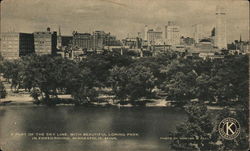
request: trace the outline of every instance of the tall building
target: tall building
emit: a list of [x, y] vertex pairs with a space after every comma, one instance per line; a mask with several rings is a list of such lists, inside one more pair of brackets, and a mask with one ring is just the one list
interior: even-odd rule
[[199, 43], [199, 42], [203, 37], [204, 39], [203, 35], [204, 37], [203, 32], [203, 25], [201, 24], [195, 24], [194, 26], [193, 24], [194, 37], [195, 43]]
[[73, 46], [76, 46], [80, 48], [90, 50], [90, 49], [95, 50], [101, 50], [105, 47], [103, 46], [114, 46], [121, 45], [121, 42], [118, 40], [116, 40], [116, 37], [111, 35], [110, 33], [106, 33], [103, 31], [97, 31], [93, 32], [93, 35], [92, 35], [89, 33], [80, 33], [74, 32], [73, 34], [73, 38], [72, 42]]
[[41, 32], [34, 32], [34, 41], [35, 53], [39, 55], [54, 54], [56, 53], [57, 47], [57, 33], [55, 32], [51, 32], [49, 27], [48, 29], [47, 27], [47, 31]]
[[73, 36], [72, 41], [73, 46], [77, 46], [76, 47], [88, 50], [93, 49], [93, 36], [89, 33], [83, 33], [73, 32]]
[[165, 40], [166, 44], [171, 45], [179, 45], [180, 43], [180, 35], [179, 26], [177, 26], [175, 22], [171, 21], [168, 21], [167, 27], [166, 25], [165, 28]]
[[223, 7], [219, 6], [217, 6], [216, 11], [216, 20], [215, 37], [215, 46], [219, 48], [220, 49], [227, 49], [227, 45], [226, 32], [226, 11]]
[[116, 39], [117, 38], [109, 33], [107, 34], [106, 35], [104, 39], [103, 45], [106, 46], [118, 46], [122, 45], [121, 41]]
[[147, 35], [148, 43], [152, 45], [157, 45], [161, 43], [162, 39], [162, 32], [160, 31], [154, 31], [153, 29], [149, 29], [151, 30], [148, 30]]
[[104, 45], [104, 41], [107, 37], [108, 35], [103, 31], [97, 31], [93, 32], [93, 49], [95, 50], [102, 49]]
[[34, 39], [33, 34], [29, 33], [23, 33], [11, 32], [1, 33], [1, 55], [6, 59], [18, 59], [19, 57], [27, 55], [34, 52]]
[[148, 27], [149, 26], [145, 25], [144, 30], [144, 40], [147, 41], [148, 39], [147, 35], [148, 36], [147, 34], [148, 32]]

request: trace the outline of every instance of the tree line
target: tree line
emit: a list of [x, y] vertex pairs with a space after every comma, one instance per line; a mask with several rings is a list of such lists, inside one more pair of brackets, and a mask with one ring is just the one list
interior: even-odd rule
[[2, 60], [0, 64], [0, 71], [3, 77], [10, 83], [13, 90], [17, 92], [21, 88], [25, 89], [30, 92], [35, 101], [42, 102], [49, 104], [58, 99], [58, 94], [69, 94], [74, 98], [73, 103], [78, 104], [88, 104], [98, 99], [99, 92], [104, 88], [111, 89], [110, 95], [114, 95], [114, 99], [120, 103], [129, 102], [136, 104], [144, 99], [157, 98], [159, 92], [163, 92], [166, 100], [172, 101], [181, 106], [195, 99], [200, 101], [224, 105], [229, 105], [235, 102], [247, 102], [248, 94], [248, 57], [245, 55], [228, 55], [223, 59], [203, 59], [196, 57], [189, 58], [184, 56], [181, 53], [169, 51], [155, 56], [139, 58], [135, 59], [126, 55], [121, 55], [117, 53], [95, 54], [90, 55], [86, 58], [80, 61], [75, 61], [65, 58], [46, 55], [40, 56], [34, 55], [22, 57], [21, 59], [10, 61]]

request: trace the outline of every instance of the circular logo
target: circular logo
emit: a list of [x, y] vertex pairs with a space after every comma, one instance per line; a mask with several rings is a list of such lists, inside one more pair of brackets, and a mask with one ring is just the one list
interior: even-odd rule
[[226, 118], [224, 119], [220, 122], [220, 123], [218, 128], [219, 132], [222, 137], [223, 138], [228, 140], [232, 140], [236, 138], [240, 133], [240, 125], [238, 121], [236, 119], [232, 118]]

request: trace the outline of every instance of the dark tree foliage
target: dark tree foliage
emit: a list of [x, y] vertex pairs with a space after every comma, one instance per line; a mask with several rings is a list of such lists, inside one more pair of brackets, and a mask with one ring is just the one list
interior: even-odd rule
[[189, 60], [180, 58], [175, 60], [174, 60], [169, 64], [161, 69], [161, 72], [165, 74], [166, 76], [165, 81], [162, 83], [161, 88], [162, 89], [167, 93], [167, 98], [165, 99], [170, 100], [177, 101], [178, 105], [182, 105], [184, 104], [189, 100], [196, 98], [195, 88], [197, 75], [196, 71], [193, 69], [192, 62]]
[[0, 80], [0, 99], [5, 98], [7, 94], [7, 93], [4, 86], [2, 82]]
[[[176, 150], [216, 150], [220, 151], [229, 150], [243, 150], [248, 148], [248, 128], [247, 123], [248, 121], [247, 116], [247, 112], [243, 110], [230, 111], [227, 107], [217, 113], [214, 112], [210, 114], [207, 108], [204, 104], [198, 102], [194, 102], [188, 104], [185, 108], [188, 118], [185, 123], [181, 124], [176, 127], [176, 131], [169, 134], [173, 139], [171, 143], [171, 147]], [[239, 136], [233, 140], [227, 140], [221, 137], [218, 131], [218, 125], [223, 119], [229, 117], [234, 118], [238, 120], [241, 126], [241, 131]], [[217, 115], [211, 115], [215, 113]], [[216, 116], [214, 117], [211, 116]]]
[[167, 94], [167, 99], [175, 101], [186, 101], [194, 99], [198, 99], [202, 101], [216, 102], [221, 105], [229, 105], [235, 102], [240, 102], [245, 103], [248, 97], [248, 57], [244, 55], [235, 55], [233, 56], [227, 56], [223, 59], [213, 59], [215, 60], [207, 59], [206, 60], [200, 59], [193, 59], [179, 58], [174, 60], [169, 64], [161, 68], [161, 72], [165, 74], [166, 77], [164, 82], [162, 83], [161, 87]]
[[130, 57], [126, 56], [124, 56], [114, 53], [108, 53], [104, 55], [100, 54], [95, 54], [88, 57], [80, 62], [79, 65], [81, 67], [86, 67], [90, 70], [91, 78], [96, 82], [96, 86], [101, 87], [106, 87], [108, 83], [107, 82], [110, 72], [109, 70], [113, 68], [115, 66], [121, 67], [124, 66], [129, 66], [133, 61]]
[[[45, 100], [49, 100], [52, 98], [57, 98], [59, 93], [70, 93], [75, 98], [83, 97], [85, 101], [97, 96], [95, 90], [99, 89], [112, 87], [119, 99], [129, 99], [134, 100], [149, 97], [148, 93], [154, 88], [160, 88], [166, 95], [166, 100], [175, 101], [177, 105], [183, 106], [191, 100], [196, 99], [203, 102], [208, 102], [219, 105], [232, 105], [238, 102], [246, 104], [248, 97], [248, 57], [245, 55], [228, 55], [223, 59], [212, 59], [190, 58], [185, 58], [181, 53], [169, 51], [155, 56], [131, 59], [132, 57], [111, 52], [106, 52], [103, 54], [91, 54], [81, 61], [77, 62], [67, 59], [59, 57], [44, 55], [46, 56], [26, 56], [18, 60], [10, 61], [4, 60], [0, 62], [0, 71], [5, 79], [11, 83], [11, 87], [18, 91], [19, 88], [24, 88], [29, 91], [35, 89], [39, 90], [39, 98], [41, 97]], [[140, 89], [144, 86], [142, 80], [146, 81], [151, 79], [145, 89]], [[114, 76], [119, 77], [117, 80]], [[141, 79], [137, 77], [144, 77]], [[120, 84], [125, 83], [126, 85]]]
[[[228, 109], [230, 108], [225, 108], [219, 112], [220, 113], [216, 115], [216, 118], [214, 123], [215, 127], [214, 126], [215, 131], [213, 131], [212, 135], [211, 135], [213, 139], [215, 139], [217, 142], [218, 149], [216, 149], [220, 151], [229, 150], [246, 150], [244, 149], [248, 148], [248, 130], [249, 132], [248, 125], [248, 112], [244, 110], [238, 110], [232, 111]], [[229, 117], [237, 119], [240, 124], [241, 128], [240, 131], [241, 131], [239, 136], [233, 140], [227, 140], [223, 138], [219, 135], [217, 126], [224, 118], [228, 118]]]
[[216, 140], [211, 139], [211, 134], [213, 131], [213, 126], [211, 116], [207, 111], [207, 107], [203, 104], [195, 102], [187, 105], [185, 108], [188, 118], [186, 122], [177, 126], [176, 128], [176, 132], [170, 134], [170, 135], [173, 139], [171, 143], [171, 147], [176, 150], [216, 150], [218, 146], [214, 145], [214, 144]]
[[1, 66], [2, 66], [1, 69], [2, 74], [3, 72], [3, 77], [7, 79], [11, 84], [11, 89], [15, 88], [13, 89], [18, 92], [18, 90], [21, 86], [22, 87], [21, 79], [22, 77], [21, 71], [23, 71], [23, 65], [21, 61], [19, 60], [14, 60], [12, 61], [4, 61]]
[[152, 89], [153, 89], [155, 84], [153, 83], [157, 80], [156, 79], [153, 74], [150, 70], [151, 69], [140, 65], [136, 65], [138, 66], [126, 67], [120, 67], [116, 66], [110, 70], [110, 73], [109, 82], [111, 86], [112, 90], [116, 97], [116, 99], [123, 101], [138, 101], [142, 98], [145, 97], [145, 98], [153, 95]]

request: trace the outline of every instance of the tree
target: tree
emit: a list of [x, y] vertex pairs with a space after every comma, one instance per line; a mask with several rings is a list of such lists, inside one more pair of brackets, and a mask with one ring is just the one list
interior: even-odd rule
[[96, 86], [100, 87], [104, 87], [109, 86], [107, 82], [110, 72], [108, 71], [113, 68], [112, 67], [116, 66], [120, 67], [123, 66], [127, 66], [131, 64], [133, 62], [131, 58], [126, 56], [124, 56], [114, 53], [109, 53], [101, 55], [99, 54], [94, 54], [89, 56], [85, 59], [80, 62], [79, 65], [81, 67], [86, 67], [90, 70], [91, 74], [91, 76], [94, 80], [96, 84]]
[[18, 89], [22, 86], [22, 78], [21, 74], [20, 74], [23, 69], [22, 62], [19, 60], [15, 60], [11, 61], [4, 61], [2, 66], [2, 70], [1, 72], [3, 73], [3, 77], [7, 79], [11, 84], [11, 89], [14, 88], [18, 93]]
[[47, 55], [40, 56], [32, 55], [34, 56], [29, 56], [22, 58], [22, 61], [24, 65], [24, 69], [22, 72], [22, 76], [23, 84], [24, 88], [31, 90], [32, 88], [31, 94], [33, 97], [34, 95], [36, 99], [38, 94], [34, 92], [40, 92], [39, 95], [41, 95], [42, 99], [43, 102], [47, 104], [54, 103], [52, 102], [51, 101], [51, 96], [55, 98], [57, 98], [58, 91], [61, 90], [65, 90], [68, 84], [69, 80], [75, 72], [75, 69], [77, 69], [77, 65], [71, 61], [67, 59], [64, 59], [60, 57], [55, 57]]
[[[248, 112], [244, 110], [240, 110], [232, 111], [227, 108], [217, 112], [215, 116], [211, 116], [216, 113], [209, 112], [205, 104], [201, 102], [194, 102], [188, 104], [185, 108], [187, 115], [187, 121], [181, 124], [176, 127], [176, 131], [174, 133], [170, 133], [170, 137], [174, 138], [171, 143], [171, 147], [176, 150], [216, 150], [220, 151], [229, 150], [245, 150], [248, 146], [248, 135], [247, 137], [248, 131], [248, 117], [246, 116]], [[241, 127], [241, 131], [239, 136], [233, 140], [227, 140], [221, 137], [218, 131], [218, 125], [223, 119], [229, 117], [234, 118], [239, 121]]]
[[[150, 57], [140, 58], [134, 61], [133, 66], [137, 66], [139, 65], [145, 67], [150, 68], [150, 70], [157, 79], [157, 81], [155, 81], [155, 86], [159, 86], [163, 81], [165, 79], [165, 75], [164, 74], [160, 72], [161, 66], [162, 68], [163, 61], [160, 60], [161, 59], [159, 55], [159, 57]], [[159, 60], [157, 60], [158, 58]]]
[[214, 95], [217, 99], [219, 104], [226, 105], [231, 105], [229, 104], [233, 102], [241, 101], [243, 104], [248, 98], [248, 57], [245, 55], [237, 55], [235, 56], [227, 56], [223, 59], [218, 60], [214, 60], [213, 64], [211, 68], [211, 80], [210, 80], [215, 90], [215, 94]]
[[213, 131], [213, 127], [211, 115], [207, 112], [207, 108], [205, 105], [198, 102], [194, 102], [189, 104], [185, 107], [185, 108], [188, 118], [184, 123], [177, 126], [175, 132], [170, 134], [171, 135], [169, 136], [174, 138], [172, 142], [171, 143], [171, 147], [176, 150], [216, 150], [218, 146], [214, 145], [215, 141], [217, 141], [213, 139], [212, 140], [211, 135]]
[[136, 66], [133, 66], [129, 68], [128, 69], [127, 75], [129, 80], [127, 86], [128, 91], [129, 89], [129, 99], [133, 101], [139, 100], [140, 99], [144, 97], [145, 98], [152, 97], [153, 94], [152, 89], [154, 88], [156, 79], [150, 69], [150, 68], [145, 67], [140, 65]]
[[81, 66], [77, 69], [76, 68], [75, 74], [73, 74], [71, 75], [71, 79], [69, 79], [69, 84], [67, 85], [67, 89], [72, 96], [76, 101], [75, 103], [76, 105], [80, 105], [89, 104], [96, 99], [98, 95], [96, 90], [95, 87], [96, 86], [95, 83], [94, 79], [92, 77], [91, 72], [87, 67]]
[[0, 99], [5, 98], [7, 94], [6, 90], [2, 82], [0, 80]]
[[109, 82], [111, 86], [112, 90], [116, 97], [116, 99], [120, 99], [118, 100], [123, 101], [127, 99], [128, 97], [126, 86], [128, 80], [127, 73], [126, 74], [127, 70], [126, 67], [120, 67], [120, 68], [116, 66], [114, 67], [110, 70]]
[[172, 61], [168, 66], [162, 68], [160, 71], [166, 75], [165, 81], [163, 83], [160, 88], [167, 93], [167, 95], [166, 99], [169, 100], [176, 101], [176, 104], [182, 106], [189, 101], [196, 98], [195, 88], [196, 82], [197, 74], [195, 70], [193, 70], [192, 62], [190, 62], [190, 60], [189, 60], [180, 59]]
[[40, 95], [41, 97], [41, 92], [37, 89], [33, 88], [35, 89], [32, 89], [31, 93], [30, 91], [30, 96], [34, 99], [35, 103], [39, 104], [41, 101], [39, 99]]
[[144, 97], [146, 98], [152, 95], [153, 94], [152, 90], [154, 86], [156, 79], [153, 75], [149, 68], [141, 66], [142, 65], [136, 65], [138, 66], [120, 67], [120, 68], [116, 66], [111, 69], [110, 72], [109, 82], [111, 86], [113, 92], [118, 100], [122, 101], [126, 101], [128, 100], [134, 102], [139, 100]]
[[205, 101], [211, 101], [209, 102], [215, 101], [215, 91], [216, 91], [212, 84], [210, 76], [203, 73], [201, 75], [196, 78], [196, 86], [195, 90], [197, 98], [202, 101], [204, 102]]

